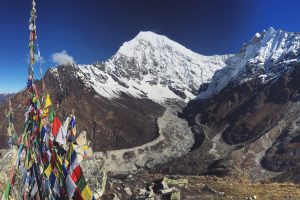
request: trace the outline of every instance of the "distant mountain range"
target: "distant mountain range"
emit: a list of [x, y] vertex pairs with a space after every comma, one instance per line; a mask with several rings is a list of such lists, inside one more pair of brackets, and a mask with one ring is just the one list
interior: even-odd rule
[[0, 103], [2, 103], [9, 99], [10, 98], [15, 94], [12, 93], [0, 93]]
[[[299, 60], [300, 46], [300, 34], [271, 29], [256, 33], [250, 41], [244, 44], [239, 52], [235, 54], [208, 56], [197, 54], [164, 36], [149, 32], [141, 32], [130, 41], [124, 43], [117, 52], [109, 60], [89, 65], [74, 65], [53, 67], [47, 71], [44, 78], [48, 92], [57, 106], [57, 112], [61, 118], [65, 118], [74, 107], [78, 122], [78, 130], [86, 130], [89, 139], [95, 151], [107, 151], [103, 158], [112, 171], [135, 170], [146, 167], [156, 171], [181, 174], [206, 174], [223, 175], [243, 171], [254, 180], [261, 180], [267, 177], [282, 181], [289, 180], [300, 181], [300, 177], [297, 172], [300, 168], [300, 128], [299, 86], [300, 76]], [[15, 111], [16, 128], [20, 134], [23, 117], [23, 103], [26, 99], [26, 92], [21, 92], [11, 97]], [[5, 132], [4, 114], [0, 114], [0, 129]], [[5, 146], [6, 136], [2, 135], [1, 146]], [[114, 151], [124, 149], [122, 156]], [[6, 105], [1, 105], [2, 112]]]

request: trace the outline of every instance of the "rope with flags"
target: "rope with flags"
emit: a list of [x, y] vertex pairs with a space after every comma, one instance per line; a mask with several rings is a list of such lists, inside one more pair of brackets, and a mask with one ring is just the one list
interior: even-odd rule
[[[20, 198], [25, 200], [30, 199], [46, 199], [50, 200], [57, 199], [92, 200], [94, 197], [83, 175], [82, 169], [78, 161], [77, 154], [74, 147], [76, 132], [76, 120], [74, 112], [62, 123], [56, 115], [49, 93], [47, 93], [43, 108], [42, 107], [37, 87], [34, 80], [35, 49], [37, 49], [40, 65], [40, 72], [42, 77], [42, 69], [40, 59], [40, 54], [37, 43], [36, 21], [37, 17], [35, 0], [33, 0], [32, 5], [31, 16], [29, 22], [29, 27], [30, 35], [29, 40], [30, 62], [28, 69], [27, 91], [28, 95], [28, 100], [26, 104], [25, 118], [25, 122], [22, 135], [19, 138], [17, 142], [12, 138], [12, 144], [16, 144], [18, 148], [17, 155], [13, 162], [13, 166], [11, 170], [8, 183], [1, 200], [6, 200], [10, 199], [12, 192], [12, 188], [15, 186], [16, 178], [20, 178], [19, 187]], [[13, 114], [10, 102], [7, 114], [8, 124], [8, 134], [12, 137], [15, 133], [13, 125]], [[43, 80], [41, 80], [43, 89], [45, 88]]]

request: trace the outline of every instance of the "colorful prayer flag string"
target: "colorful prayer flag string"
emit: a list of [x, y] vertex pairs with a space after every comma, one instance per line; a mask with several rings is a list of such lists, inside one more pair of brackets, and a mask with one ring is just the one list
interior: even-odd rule
[[[15, 183], [16, 171], [22, 175], [20, 186], [20, 198], [25, 200], [30, 199], [76, 199], [90, 200], [94, 199], [91, 191], [83, 175], [82, 169], [78, 161], [73, 142], [76, 135], [76, 121], [74, 111], [63, 124], [56, 115], [52, 103], [49, 93], [46, 97], [43, 109], [39, 99], [38, 89], [34, 81], [34, 75], [35, 53], [37, 48], [38, 59], [40, 63], [40, 52], [37, 44], [36, 21], [36, 5], [35, 0], [33, 0], [31, 14], [29, 22], [29, 41], [30, 63], [28, 69], [27, 91], [30, 97], [28, 101], [27, 108], [25, 112], [25, 123], [22, 136], [19, 139], [17, 144], [19, 149], [11, 170], [9, 181], [2, 197], [2, 200], [8, 200]], [[11, 137], [15, 133], [13, 123], [13, 114], [10, 102], [7, 114], [8, 124], [8, 133]], [[40, 64], [40, 72], [42, 77], [41, 62]], [[44, 91], [44, 82], [42, 82]]]

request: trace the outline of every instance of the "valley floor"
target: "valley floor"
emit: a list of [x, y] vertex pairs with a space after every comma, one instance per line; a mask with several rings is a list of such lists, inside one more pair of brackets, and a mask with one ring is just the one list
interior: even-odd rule
[[194, 142], [194, 138], [193, 134], [188, 126], [188, 124], [185, 120], [181, 119], [173, 112], [168, 108], [162, 116], [158, 118], [157, 122], [159, 129], [159, 137], [152, 141], [143, 145], [128, 149], [115, 150], [111, 151], [101, 152], [96, 152], [93, 154], [93, 158], [83, 162], [91, 162], [100, 166], [104, 165], [110, 172], [119, 173], [129, 173], [137, 170], [137, 169], [142, 167], [153, 168], [156, 164], [165, 163], [173, 158], [179, 157], [188, 153], [190, 150]]
[[[240, 200], [255, 199], [252, 197], [256, 196], [256, 199], [263, 200], [296, 200], [300, 199], [300, 185], [296, 185], [291, 183], [252, 183], [246, 179], [235, 180], [228, 178], [221, 178], [209, 176], [167, 176], [172, 180], [186, 180], [188, 185], [182, 186], [177, 186], [173, 187], [180, 191], [180, 199], [201, 200], [206, 200], [231, 199]], [[106, 191], [103, 197], [104, 200], [114, 199], [148, 199], [143, 197], [142, 192], [147, 190], [151, 190], [151, 184], [155, 191], [155, 188], [159, 187], [158, 184], [165, 176], [161, 174], [137, 174], [135, 175], [110, 177], [107, 184]], [[147, 198], [150, 199], [171, 199], [170, 197], [161, 195], [161, 191], [153, 194], [152, 198]]]

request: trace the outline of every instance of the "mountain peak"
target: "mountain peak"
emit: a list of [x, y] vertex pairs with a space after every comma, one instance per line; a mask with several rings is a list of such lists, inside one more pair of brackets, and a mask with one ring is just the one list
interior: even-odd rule
[[138, 39], [151, 40], [159, 38], [165, 38], [167, 37], [153, 32], [151, 31], [140, 31], [136, 37], [134, 38]]
[[244, 45], [240, 52], [234, 55], [227, 60], [227, 66], [214, 74], [212, 81], [208, 86], [206, 91], [203, 91], [197, 98], [207, 98], [214, 94], [218, 93], [222, 89], [231, 81], [236, 80], [239, 82], [248, 80], [257, 76], [262, 77], [262, 81], [265, 82], [269, 81], [276, 77], [287, 69], [290, 63], [299, 62], [300, 33], [283, 31], [279, 29], [277, 30], [271, 27], [259, 33], [256, 33], [249, 42]]
[[141, 31], [131, 40], [127, 42], [123, 43], [123, 44], [120, 48], [116, 54], [117, 55], [123, 55], [131, 58], [136, 57], [136, 54], [143, 52], [152, 52], [158, 49], [161, 53], [162, 52], [166, 50], [170, 52], [176, 52], [189, 57], [201, 56], [203, 55], [198, 54], [178, 43], [172, 40], [166, 36], [162, 35], [149, 31]]
[[[267, 32], [272, 33], [277, 31], [272, 27], [267, 28], [269, 29], [263, 31], [263, 32]], [[281, 31], [279, 28], [278, 31]]]
[[188, 49], [182, 45], [172, 40], [165, 36], [154, 33], [150, 31], [141, 31], [138, 35], [131, 40], [123, 44], [115, 55], [110, 60], [106, 62], [106, 69], [117, 76], [125, 79], [121, 82], [135, 81], [143, 83], [144, 81], [144, 88], [148, 83], [152, 86], [161, 86], [165, 89], [171, 90], [175, 95], [169, 97], [179, 96], [187, 101], [193, 98], [198, 94], [198, 90], [201, 84], [209, 81], [215, 71], [225, 66], [225, 61], [228, 56], [204, 56], [196, 53]]
[[150, 43], [148, 44], [159, 46], [168, 45], [173, 47], [177, 46], [175, 47], [181, 46], [179, 47], [187, 49], [185, 47], [169, 38], [167, 36], [155, 33], [151, 31], [141, 31], [128, 43], [132, 42], [136, 41], [136, 40], [141, 42], [142, 41], [146, 41]]
[[[263, 41], [268, 41], [275, 37], [279, 35], [283, 35], [285, 34], [287, 35], [296, 34], [292, 32], [283, 31], [285, 30], [277, 29], [277, 30], [272, 27], [270, 27], [267, 29], [262, 30], [264, 31], [258, 32], [254, 35], [250, 41], [250, 43], [261, 42], [259, 41], [265, 40]], [[257, 39], [261, 38], [260, 39], [260, 40]]]
[[[283, 62], [287, 60], [293, 59], [296, 57], [292, 56], [297, 49], [300, 44], [299, 36], [297, 33], [284, 31], [279, 29], [275, 31], [275, 29], [271, 27], [262, 32], [260, 37], [255, 44], [255, 49], [257, 52], [255, 57], [252, 61], [252, 62], [257, 63], [263, 63], [270, 62], [274, 63]], [[290, 57], [286, 55], [290, 55], [292, 57]]]

